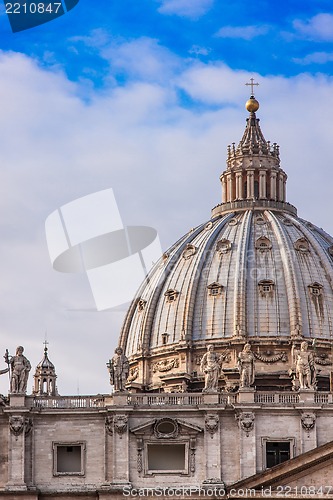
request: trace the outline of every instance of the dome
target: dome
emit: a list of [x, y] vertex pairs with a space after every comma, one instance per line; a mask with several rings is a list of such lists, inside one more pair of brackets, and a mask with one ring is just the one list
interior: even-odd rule
[[222, 185], [222, 203], [213, 208], [211, 218], [185, 235], [165, 253], [142, 285], [130, 307], [123, 326], [120, 343], [129, 358], [131, 367], [130, 386], [139, 388], [173, 390], [200, 390], [203, 376], [200, 372], [200, 361], [209, 343], [225, 357], [224, 387], [237, 387], [237, 356], [246, 342], [250, 342], [257, 358], [264, 366], [258, 370], [258, 384], [266, 387], [277, 384], [290, 388], [291, 383], [288, 371], [292, 343], [300, 344], [302, 340], [314, 341], [318, 363], [322, 360], [321, 381], [327, 385], [329, 375], [327, 358], [332, 339], [333, 299], [333, 238], [321, 229], [298, 217], [296, 208], [286, 202], [286, 184], [287, 176], [280, 166], [279, 147], [265, 140], [255, 113], [251, 110], [244, 134], [238, 146], [228, 146], [227, 168], [220, 177]]

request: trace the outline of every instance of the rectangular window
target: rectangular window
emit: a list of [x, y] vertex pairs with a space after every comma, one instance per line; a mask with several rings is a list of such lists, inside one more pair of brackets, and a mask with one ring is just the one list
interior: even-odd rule
[[187, 448], [185, 443], [181, 443], [177, 444], [147, 444], [147, 473], [179, 473], [186, 474], [188, 473], [187, 458]]
[[84, 460], [85, 444], [76, 442], [74, 443], [53, 443], [53, 460], [54, 464], [53, 469], [53, 475], [84, 475]]
[[290, 449], [290, 442], [288, 441], [277, 442], [273, 441], [266, 441], [266, 467], [269, 468], [284, 462], [291, 458]]

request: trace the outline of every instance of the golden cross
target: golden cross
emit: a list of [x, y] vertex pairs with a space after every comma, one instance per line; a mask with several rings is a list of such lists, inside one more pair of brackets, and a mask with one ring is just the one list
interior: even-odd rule
[[50, 343], [46, 340], [43, 342], [44, 346], [44, 350], [47, 350], [47, 345]]
[[250, 78], [250, 82], [252, 83], [248, 83], [244, 84], [247, 86], [251, 86], [251, 95], [254, 95], [254, 88], [252, 87], [257, 86], [259, 86], [259, 83], [254, 83], [254, 79], [252, 78]]

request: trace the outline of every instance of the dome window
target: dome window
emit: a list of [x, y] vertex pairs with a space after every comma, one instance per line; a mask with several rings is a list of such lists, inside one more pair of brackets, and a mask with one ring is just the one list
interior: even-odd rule
[[305, 253], [310, 251], [309, 244], [308, 240], [305, 238], [299, 238], [294, 244], [295, 251], [296, 250]]
[[165, 333], [163, 333], [161, 337], [162, 337], [162, 345], [167, 345], [168, 341], [169, 335], [166, 331]]
[[332, 245], [328, 248], [328, 252], [333, 258], [333, 245]]
[[179, 294], [179, 292], [178, 291], [169, 289], [165, 292], [166, 302], [169, 303], [175, 302]]
[[195, 246], [191, 244], [187, 244], [185, 249], [182, 255], [185, 260], [189, 259], [190, 258], [195, 254], [197, 250]]
[[271, 250], [272, 246], [271, 242], [267, 237], [263, 236], [259, 238], [258, 238], [255, 244], [255, 248], [262, 252], [268, 251]]
[[210, 220], [205, 226], [205, 230], [210, 230], [213, 226], [213, 224]]
[[138, 303], [138, 311], [141, 312], [144, 310], [147, 302], [145, 300], [141, 299], [140, 299]]
[[288, 218], [284, 218], [282, 221], [284, 225], [291, 226], [292, 224], [291, 220]]
[[208, 292], [209, 290], [209, 295], [212, 296], [217, 297], [215, 296], [220, 296], [222, 293], [223, 286], [216, 282], [213, 283], [207, 286]]
[[230, 251], [232, 247], [232, 244], [230, 240], [226, 239], [222, 239], [217, 242], [216, 249], [220, 254], [224, 254]]
[[260, 280], [258, 284], [259, 290], [262, 296], [263, 295], [267, 295], [273, 292], [275, 284], [274, 283], [272, 280]]
[[238, 224], [238, 219], [234, 217], [229, 220], [229, 224], [230, 226], [234, 226]]
[[323, 286], [317, 282], [315, 282], [308, 286], [308, 287], [311, 294], [315, 296], [319, 296], [322, 295]]
[[265, 219], [263, 217], [259, 216], [258, 216], [255, 221], [256, 224], [261, 225], [265, 224]]

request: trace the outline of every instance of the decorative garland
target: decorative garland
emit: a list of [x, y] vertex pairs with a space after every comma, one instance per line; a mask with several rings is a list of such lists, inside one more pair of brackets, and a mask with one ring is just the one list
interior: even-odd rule
[[285, 351], [280, 352], [280, 353], [269, 357], [264, 355], [253, 352], [254, 356], [259, 360], [265, 363], [274, 363], [280, 361], [285, 362], [289, 359], [288, 358]]

